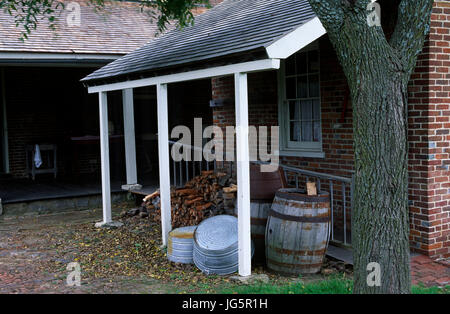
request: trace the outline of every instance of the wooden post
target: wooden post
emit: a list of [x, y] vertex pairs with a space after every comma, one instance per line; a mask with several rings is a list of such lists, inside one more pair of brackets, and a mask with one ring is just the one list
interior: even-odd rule
[[112, 222], [111, 209], [111, 200], [110, 177], [109, 145], [108, 120], [107, 96], [107, 92], [99, 92], [99, 106], [100, 128], [101, 163], [102, 189], [103, 220], [103, 224], [107, 224]]
[[250, 181], [249, 158], [248, 120], [248, 98], [247, 77], [247, 73], [235, 73], [235, 90], [236, 124], [237, 130], [236, 130], [237, 166], [237, 179], [238, 191], [237, 195], [238, 219], [239, 275], [243, 276], [247, 276], [251, 275], [251, 240], [250, 207]]
[[162, 245], [167, 246], [168, 235], [171, 230], [171, 212], [170, 179], [169, 140], [168, 117], [168, 99], [167, 84], [157, 84], [157, 102], [158, 124], [158, 136], [159, 158], [160, 195], [161, 203]]
[[126, 159], [126, 166], [127, 186], [130, 187], [137, 184], [136, 152], [135, 133], [134, 109], [133, 94], [133, 89], [126, 89], [122, 91], [123, 106], [124, 128], [125, 155]]

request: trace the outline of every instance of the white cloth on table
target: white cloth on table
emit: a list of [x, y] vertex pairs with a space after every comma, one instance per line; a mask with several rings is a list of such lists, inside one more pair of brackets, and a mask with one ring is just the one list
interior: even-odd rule
[[42, 164], [42, 160], [39, 146], [37, 143], [35, 146], [34, 161], [36, 168], [39, 168]]

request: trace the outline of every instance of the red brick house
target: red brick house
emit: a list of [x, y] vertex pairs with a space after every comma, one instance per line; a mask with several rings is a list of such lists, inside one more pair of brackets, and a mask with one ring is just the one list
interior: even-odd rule
[[[290, 1], [252, 0], [248, 1], [226, 1], [196, 19], [196, 24], [181, 31], [176, 30], [95, 72], [84, 79], [91, 93], [107, 94], [112, 91], [131, 89], [143, 86], [156, 86], [158, 90], [158, 104], [163, 118], [166, 113], [166, 86], [181, 81], [192, 81], [211, 77], [212, 93], [210, 97], [223, 105], [213, 108], [212, 121], [220, 127], [242, 123], [242, 116], [247, 111], [236, 113], [242, 104], [248, 105], [248, 124], [253, 125], [280, 125], [280, 149], [281, 163], [301, 169], [330, 175], [351, 179], [353, 172], [353, 145], [352, 106], [348, 98], [346, 80], [327, 36], [305, 0]], [[436, 259], [450, 257], [450, 22], [450, 0], [436, 0], [434, 6], [430, 33], [410, 83], [409, 106], [409, 177], [411, 232], [411, 249]], [[351, 206], [343, 206], [338, 224], [350, 224]], [[160, 159], [161, 191], [168, 182], [163, 178], [170, 173], [162, 172]], [[160, 156], [169, 156], [164, 144], [160, 144]], [[163, 235], [170, 227], [167, 221], [163, 225]], [[168, 139], [164, 134], [160, 135], [160, 142]], [[164, 124], [160, 132], [167, 133]], [[341, 196], [349, 192], [344, 187]], [[102, 183], [109, 185], [105, 176]], [[238, 72], [246, 76], [233, 75]], [[238, 144], [246, 141], [241, 138]]]
[[[411, 249], [434, 258], [450, 258], [450, 61], [450, 0], [437, 0], [434, 5], [431, 24], [431, 30], [422, 53], [419, 57], [415, 73], [411, 76], [409, 100], [409, 167], [410, 215], [411, 222], [410, 227]], [[310, 170], [329, 173], [350, 178], [353, 171], [352, 113], [351, 104], [348, 100], [346, 80], [330, 43], [325, 35], [315, 42], [320, 60], [320, 93], [314, 94], [320, 97], [321, 119], [321, 140], [314, 141], [320, 143], [319, 149], [291, 150], [289, 144], [281, 142], [281, 159], [283, 163]], [[288, 114], [282, 110], [283, 101], [290, 98], [283, 95], [284, 91], [279, 89], [277, 98], [277, 83], [288, 77], [282, 65], [281, 71], [249, 76], [249, 120], [251, 125], [272, 125], [278, 123], [281, 127], [287, 123], [281, 119]], [[234, 88], [232, 77], [222, 77], [212, 79], [213, 98], [233, 98]], [[230, 106], [214, 110], [214, 122], [221, 126], [234, 125], [234, 108]], [[287, 59], [286, 65], [294, 60]], [[284, 138], [290, 136], [284, 132]]]

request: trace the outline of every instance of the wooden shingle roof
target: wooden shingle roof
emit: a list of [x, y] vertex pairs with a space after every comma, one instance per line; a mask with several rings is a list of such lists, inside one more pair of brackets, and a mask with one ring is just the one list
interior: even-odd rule
[[[112, 2], [107, 2], [102, 10], [96, 11], [92, 5], [88, 5], [88, 1], [77, 1], [81, 7], [81, 20], [80, 26], [70, 26], [67, 22], [67, 15], [71, 12], [67, 10], [59, 11], [56, 17], [55, 30], [50, 29], [47, 20], [39, 21], [37, 29], [32, 31], [27, 40], [23, 41], [19, 39], [23, 28], [15, 26], [14, 17], [0, 10], [0, 52], [57, 53], [100, 54], [126, 54], [145, 44], [155, 37], [157, 28], [155, 19], [151, 20], [149, 16], [141, 11], [138, 5], [134, 3]], [[66, 5], [72, 1], [64, 1]]]

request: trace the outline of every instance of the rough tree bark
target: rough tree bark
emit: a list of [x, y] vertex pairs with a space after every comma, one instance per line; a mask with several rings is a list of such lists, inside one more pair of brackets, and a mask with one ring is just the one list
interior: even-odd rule
[[[327, 31], [347, 78], [351, 93], [353, 108], [355, 163], [355, 177], [354, 198], [352, 217], [352, 243], [354, 251], [354, 293], [409, 293], [411, 285], [410, 275], [408, 193], [407, 100], [407, 85], [429, 29], [433, 0], [402, 0], [399, 5], [397, 23], [392, 37], [388, 40], [380, 26], [369, 26], [367, 21], [369, 0], [308, 0]], [[368, 272], [367, 267], [372, 261], [381, 265], [381, 286], [370, 287], [367, 283]]]

